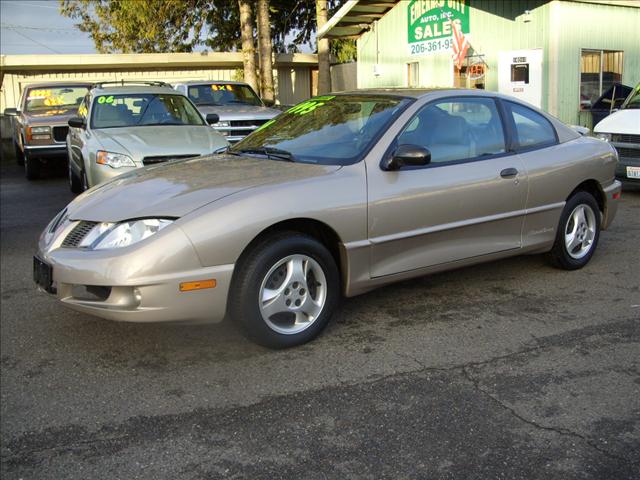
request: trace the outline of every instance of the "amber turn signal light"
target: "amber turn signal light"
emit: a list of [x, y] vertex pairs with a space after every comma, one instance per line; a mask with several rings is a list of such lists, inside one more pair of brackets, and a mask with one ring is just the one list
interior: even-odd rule
[[215, 279], [211, 279], [207, 280], [204, 280], [180, 283], [179, 287], [181, 292], [205, 289], [212, 288], [216, 287], [217, 283]]

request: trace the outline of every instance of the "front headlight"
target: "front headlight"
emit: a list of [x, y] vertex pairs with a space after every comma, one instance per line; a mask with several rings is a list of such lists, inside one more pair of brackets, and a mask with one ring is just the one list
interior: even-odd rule
[[26, 135], [28, 140], [45, 140], [51, 138], [51, 126], [35, 126], [33, 127], [27, 127]]
[[78, 246], [97, 250], [112, 249], [117, 248], [126, 247], [148, 238], [171, 224], [174, 221], [170, 219], [143, 219], [114, 224], [110, 223], [101, 223], [95, 226]]
[[607, 142], [611, 141], [611, 137], [612, 137], [610, 133], [596, 133], [595, 136], [600, 139]]
[[114, 169], [126, 167], [134, 167], [136, 166], [133, 160], [128, 156], [124, 154], [110, 152], [99, 150], [96, 155], [96, 163], [109, 166]]

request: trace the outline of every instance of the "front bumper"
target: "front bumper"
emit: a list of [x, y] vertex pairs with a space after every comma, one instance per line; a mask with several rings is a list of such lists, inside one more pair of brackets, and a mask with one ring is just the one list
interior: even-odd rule
[[67, 148], [66, 144], [55, 144], [50, 145], [24, 145], [24, 151], [31, 157], [35, 157], [43, 159], [56, 158], [67, 158]]
[[[54, 248], [45, 248], [41, 241], [37, 255], [52, 267], [54, 295], [66, 306], [78, 311], [111, 320], [133, 322], [207, 323], [221, 321], [225, 316], [228, 291], [233, 271], [233, 264], [202, 267], [194, 250], [184, 233], [178, 228], [173, 228], [167, 235], [155, 234], [164, 238], [151, 238], [133, 246], [115, 250], [93, 251], [77, 248], [55, 247], [77, 223], [73, 222], [61, 234], [58, 241], [53, 241]], [[210, 279], [216, 279], [216, 287], [189, 291], [180, 291], [180, 283], [200, 281]], [[82, 289], [88, 287], [106, 287], [107, 294], [100, 298], [89, 298]]]

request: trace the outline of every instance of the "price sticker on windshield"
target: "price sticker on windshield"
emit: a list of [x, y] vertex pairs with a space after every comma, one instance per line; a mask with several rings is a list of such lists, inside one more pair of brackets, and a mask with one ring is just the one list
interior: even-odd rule
[[109, 104], [113, 103], [114, 99], [113, 95], [109, 95], [111, 96], [102, 96], [98, 97], [97, 102], [100, 104]]
[[287, 113], [297, 114], [300, 115], [304, 115], [309, 113], [324, 105], [336, 96], [322, 96], [311, 99], [300, 104], [295, 106], [287, 111]]
[[233, 89], [232, 85], [219, 85], [213, 84], [212, 86], [211, 84], [211, 89], [215, 91], [232, 91]]
[[51, 90], [43, 89], [35, 89], [30, 91], [28, 95], [27, 100], [44, 99], [51, 97], [52, 93], [52, 91]]

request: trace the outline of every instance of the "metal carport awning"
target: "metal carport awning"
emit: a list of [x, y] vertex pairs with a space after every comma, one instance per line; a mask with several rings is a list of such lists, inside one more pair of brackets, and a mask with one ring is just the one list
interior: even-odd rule
[[356, 38], [371, 28], [372, 23], [381, 18], [399, 2], [399, 0], [348, 0], [336, 13], [317, 33], [317, 38]]

